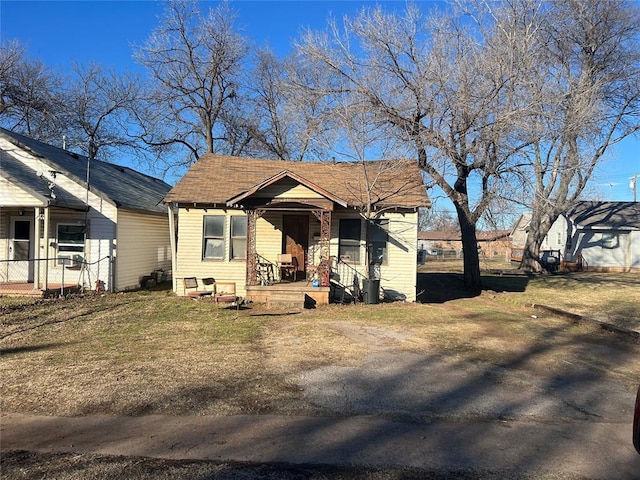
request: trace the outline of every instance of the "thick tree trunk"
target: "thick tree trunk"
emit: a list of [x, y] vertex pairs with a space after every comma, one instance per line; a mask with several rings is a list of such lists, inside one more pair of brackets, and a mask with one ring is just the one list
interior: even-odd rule
[[532, 217], [530, 223], [529, 231], [526, 239], [523, 253], [523, 257], [520, 269], [529, 272], [538, 272], [542, 271], [542, 266], [540, 262], [540, 251], [542, 244], [552, 225], [558, 217], [557, 208], [544, 210], [540, 207], [536, 208], [534, 207], [532, 211]]
[[456, 207], [460, 225], [462, 239], [463, 253], [463, 269], [464, 287], [472, 291], [480, 291], [482, 287], [479, 262], [479, 257], [477, 245], [476, 228], [475, 224], [466, 214], [462, 209]]

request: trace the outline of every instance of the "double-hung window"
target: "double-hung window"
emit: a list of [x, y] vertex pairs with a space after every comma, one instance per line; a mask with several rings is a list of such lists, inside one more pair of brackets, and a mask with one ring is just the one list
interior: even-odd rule
[[603, 232], [602, 235], [602, 243], [601, 241], [602, 248], [611, 249], [616, 247], [617, 241], [616, 234], [612, 232]]
[[221, 215], [209, 215], [204, 216], [203, 239], [203, 258], [208, 259], [215, 259], [220, 260], [224, 259], [225, 251], [225, 216]]
[[354, 263], [358, 263], [360, 259], [361, 225], [361, 221], [358, 217], [357, 219], [341, 219], [339, 225], [339, 244], [338, 255], [341, 260]]
[[84, 225], [70, 224], [57, 224], [57, 265], [78, 266], [84, 261], [85, 243], [85, 235], [86, 229]]
[[369, 224], [369, 241], [370, 263], [371, 265], [380, 264], [386, 264], [388, 259], [387, 256], [388, 231], [389, 221], [388, 219], [380, 219], [378, 220], [372, 220]]
[[246, 259], [247, 239], [247, 216], [231, 216], [231, 251], [230, 255], [231, 259]]

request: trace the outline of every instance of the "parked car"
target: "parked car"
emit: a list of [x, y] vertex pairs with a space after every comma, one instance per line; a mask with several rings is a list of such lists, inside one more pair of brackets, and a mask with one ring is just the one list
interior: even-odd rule
[[636, 450], [640, 455], [640, 385], [637, 392], [634, 412], [633, 431], [633, 443]]

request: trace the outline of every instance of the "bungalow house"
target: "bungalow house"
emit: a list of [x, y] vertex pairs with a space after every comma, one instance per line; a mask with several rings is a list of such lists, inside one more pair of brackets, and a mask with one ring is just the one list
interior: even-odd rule
[[618, 202], [580, 201], [555, 221], [543, 242], [541, 249], [559, 250], [563, 261], [568, 264], [578, 264], [584, 269], [591, 271], [630, 272], [640, 272], [640, 202]]
[[128, 168], [82, 156], [4, 129], [0, 129], [0, 294], [38, 294], [66, 286], [78, 285], [84, 288], [119, 291], [136, 288], [154, 272], [170, 272], [171, 263], [168, 218], [162, 200], [171, 187], [166, 183]]
[[286, 290], [290, 298], [310, 298], [317, 303], [328, 303], [331, 293], [348, 291], [352, 295], [368, 276], [368, 269], [378, 281], [385, 297], [416, 301], [416, 257], [418, 209], [430, 205], [417, 163], [407, 160], [358, 163], [340, 162], [293, 162], [244, 158], [207, 154], [200, 158], [165, 197], [170, 217], [178, 213], [178, 229], [173, 268], [175, 292], [180, 295], [187, 294], [182, 279], [192, 277], [235, 282], [238, 295], [254, 301], [279, 302], [276, 298]]

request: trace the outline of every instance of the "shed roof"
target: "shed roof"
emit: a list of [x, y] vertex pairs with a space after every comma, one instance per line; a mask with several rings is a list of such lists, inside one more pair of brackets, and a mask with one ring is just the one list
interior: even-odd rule
[[355, 207], [364, 207], [367, 203], [367, 191], [372, 193], [372, 202], [376, 208], [394, 207], [405, 208], [429, 207], [430, 203], [417, 162], [409, 160], [381, 160], [362, 163], [350, 162], [296, 162], [277, 160], [269, 160], [207, 154], [199, 159], [165, 197], [165, 202], [225, 205], [242, 201], [257, 191], [264, 185], [271, 185], [271, 179], [279, 180], [287, 177], [334, 201]]
[[[0, 138], [4, 138], [20, 149], [26, 151], [48, 165], [51, 169], [61, 173], [82, 185], [86, 183], [88, 164], [90, 175], [90, 190], [121, 208], [161, 213], [165, 211], [161, 203], [165, 194], [170, 190], [171, 186], [159, 179], [149, 176], [127, 167], [95, 159], [89, 163], [87, 157], [47, 144], [8, 130], [0, 128]], [[6, 172], [6, 177], [18, 183], [23, 187], [43, 195], [49, 195], [45, 184], [37, 174], [7, 152], [2, 151], [0, 159], [2, 170]], [[56, 204], [64, 205], [64, 200], [73, 203], [78, 203], [74, 197], [57, 189]], [[69, 199], [59, 198], [60, 194], [69, 196]]]
[[582, 201], [577, 203], [567, 212], [566, 216], [582, 229], [601, 229], [624, 230], [640, 230], [640, 202], [614, 202], [592, 201]]

